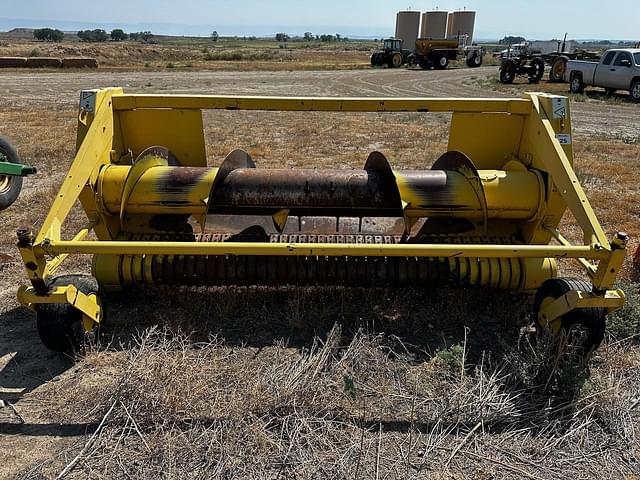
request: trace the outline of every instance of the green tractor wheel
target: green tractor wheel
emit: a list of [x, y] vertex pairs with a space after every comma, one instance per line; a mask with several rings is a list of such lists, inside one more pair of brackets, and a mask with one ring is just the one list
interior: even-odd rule
[[[0, 211], [6, 209], [14, 203], [18, 196], [22, 188], [22, 177], [4, 174], [1, 173], [2, 171], [1, 166], [0, 169]], [[22, 163], [15, 149], [4, 139], [0, 137], [0, 162], [5, 162], [15, 164], [20, 164]]]

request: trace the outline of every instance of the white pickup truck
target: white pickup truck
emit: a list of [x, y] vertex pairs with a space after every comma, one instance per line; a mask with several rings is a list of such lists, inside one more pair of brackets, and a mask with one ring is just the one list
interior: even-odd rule
[[586, 86], [603, 87], [609, 94], [619, 90], [629, 91], [632, 100], [640, 104], [640, 48], [635, 49], [613, 49], [605, 51], [599, 62], [568, 60], [564, 80], [569, 82], [571, 93], [582, 93]]

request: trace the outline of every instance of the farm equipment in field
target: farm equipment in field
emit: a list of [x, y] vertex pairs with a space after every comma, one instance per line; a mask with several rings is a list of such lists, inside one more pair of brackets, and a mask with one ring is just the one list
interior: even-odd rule
[[8, 141], [0, 137], [0, 211], [7, 209], [15, 202], [22, 188], [22, 177], [36, 173], [36, 168], [23, 165], [18, 154]]
[[[533, 316], [540, 326], [554, 332], [580, 325], [587, 330], [585, 349], [595, 348], [604, 336], [605, 314], [624, 305], [624, 293], [613, 286], [626, 254], [627, 236], [621, 232], [607, 239], [573, 170], [570, 108], [566, 98], [533, 92], [520, 99], [311, 98], [131, 95], [118, 88], [83, 92], [79, 120], [77, 154], [39, 232], [18, 230], [18, 245], [30, 284], [19, 289], [19, 301], [36, 312], [38, 330], [44, 344], [55, 351], [73, 351], [104, 322], [103, 293], [143, 285], [202, 286], [234, 286], [439, 287], [451, 285], [535, 292]], [[394, 112], [451, 112], [449, 147], [431, 167], [426, 162], [421, 170], [394, 170], [383, 152], [363, 153], [363, 169], [258, 169], [248, 153], [236, 149], [214, 167], [208, 166], [203, 125], [203, 109], [243, 111]], [[92, 255], [92, 276], [56, 276], [56, 271], [69, 255]], [[558, 229], [568, 207], [584, 235], [580, 245], [572, 245]], [[590, 280], [558, 278], [557, 259], [575, 259]], [[78, 200], [87, 214], [87, 225], [77, 232], [61, 231], [67, 217]]]
[[483, 62], [484, 52], [483, 47], [476, 45], [466, 45], [466, 39], [469, 38], [465, 35], [457, 39], [420, 39], [416, 40], [415, 61], [422, 69], [436, 68], [434, 69], [446, 69], [450, 61], [454, 61], [464, 58], [467, 66], [473, 68], [481, 66]]
[[517, 76], [527, 76], [530, 83], [539, 83], [544, 74], [545, 63], [540, 54], [532, 51], [528, 46], [528, 44], [524, 44], [518, 51], [517, 55], [508, 54], [503, 56], [500, 68], [500, 82], [504, 84], [511, 84]]
[[550, 66], [549, 79], [550, 82], [558, 83], [564, 81], [564, 77], [567, 67], [567, 62], [570, 60], [583, 60], [596, 61], [600, 59], [600, 53], [577, 48], [571, 52], [567, 51], [566, 44], [567, 33], [565, 33], [562, 43], [558, 42], [558, 50], [541, 56], [546, 64]]
[[411, 65], [413, 62], [413, 53], [411, 50], [403, 49], [403, 40], [399, 39], [392, 38], [388, 39], [385, 39], [383, 43], [383, 49], [380, 51], [374, 52], [371, 57], [371, 66], [382, 66], [386, 65], [390, 68], [397, 68], [407, 64]]

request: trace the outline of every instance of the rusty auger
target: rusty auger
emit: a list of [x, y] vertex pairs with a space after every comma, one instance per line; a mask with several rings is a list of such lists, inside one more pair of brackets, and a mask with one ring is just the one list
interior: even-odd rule
[[[457, 285], [537, 291], [534, 315], [540, 325], [555, 331], [581, 322], [597, 326], [589, 338], [589, 350], [601, 342], [605, 313], [621, 307], [625, 295], [612, 287], [624, 257], [627, 238], [621, 233], [608, 242], [572, 170], [571, 128], [567, 99], [534, 93], [517, 100], [379, 99], [300, 99], [256, 97], [191, 97], [127, 95], [118, 89], [84, 92], [79, 127], [78, 154], [38, 236], [22, 231], [19, 245], [32, 286], [20, 288], [19, 300], [37, 312], [42, 339], [51, 349], [67, 351], [78, 347], [80, 340], [60, 317], [82, 320], [86, 331], [93, 332], [103, 320], [99, 292], [142, 284], [199, 286], [252, 285], [356, 286], [364, 287]], [[383, 152], [370, 152], [363, 169], [260, 169], [244, 150], [234, 150], [216, 167], [207, 166], [201, 110], [207, 108], [229, 109], [366, 112], [371, 111], [452, 111], [449, 149], [431, 167], [418, 170], [394, 170]], [[69, 254], [93, 254], [93, 273], [98, 285], [53, 276], [56, 269]], [[60, 225], [78, 199], [87, 213], [89, 225], [70, 240], [62, 240]], [[584, 233], [584, 245], [572, 245], [556, 230], [568, 206]], [[557, 259], [577, 259], [590, 281], [557, 279]], [[98, 241], [84, 240], [92, 230]]]

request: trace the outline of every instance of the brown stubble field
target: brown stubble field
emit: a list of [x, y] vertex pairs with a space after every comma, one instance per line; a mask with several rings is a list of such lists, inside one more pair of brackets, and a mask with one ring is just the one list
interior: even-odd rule
[[[640, 351], [637, 344], [639, 300], [630, 294], [632, 306], [612, 320], [608, 339], [586, 367], [570, 359], [558, 363], [546, 355], [553, 346], [530, 345], [530, 298], [519, 294], [448, 289], [433, 291], [359, 291], [344, 289], [144, 289], [108, 299], [105, 341], [74, 363], [46, 351], [37, 338], [33, 316], [18, 307], [13, 295], [25, 277], [13, 244], [16, 228], [40, 224], [72, 157], [75, 134], [75, 103], [81, 87], [125, 84], [130, 91], [322, 95], [379, 95], [472, 96], [505, 95], [468, 80], [468, 72], [300, 72], [294, 75], [170, 73], [91, 74], [12, 73], [0, 75], [0, 83], [10, 94], [0, 110], [0, 131], [14, 142], [26, 162], [36, 165], [41, 173], [26, 181], [21, 199], [1, 217], [0, 245], [0, 399], [12, 404], [0, 410], [0, 478], [51, 478], [72, 464], [71, 478], [232, 478], [637, 478], [640, 471], [638, 442], [640, 373]], [[361, 168], [371, 150], [382, 150], [396, 168], [427, 168], [446, 148], [449, 116], [438, 114], [359, 115], [209, 112], [205, 114], [207, 153], [215, 165], [233, 148], [245, 148], [262, 169], [279, 166]], [[607, 233], [627, 229], [636, 248], [640, 234], [640, 193], [636, 175], [640, 161], [636, 106], [589, 97], [574, 104], [576, 169]], [[631, 294], [636, 288], [629, 260], [621, 278]], [[67, 268], [86, 272], [88, 262], [78, 258]], [[83, 223], [83, 213], [77, 210], [70, 221], [77, 227]], [[496, 70], [482, 69], [471, 74], [488, 79]], [[569, 237], [577, 239], [579, 232], [566, 221]]]

